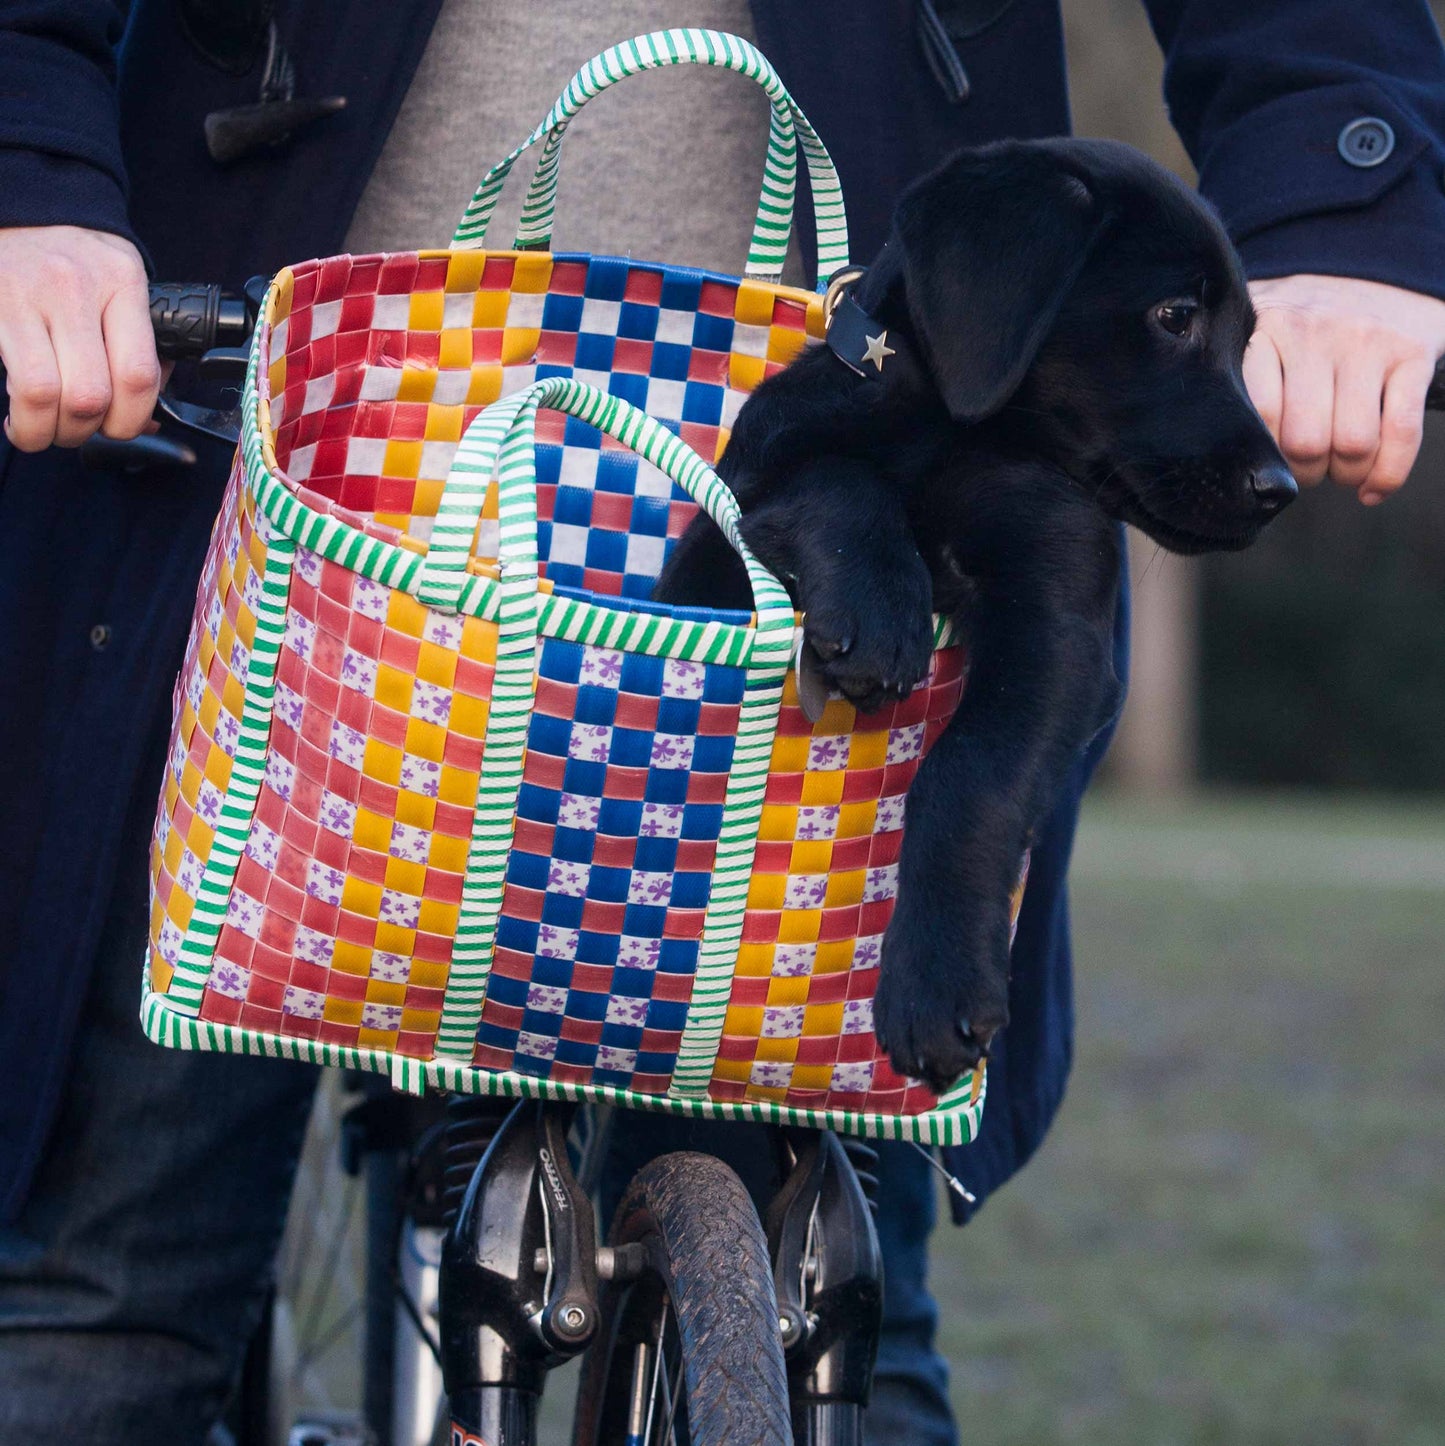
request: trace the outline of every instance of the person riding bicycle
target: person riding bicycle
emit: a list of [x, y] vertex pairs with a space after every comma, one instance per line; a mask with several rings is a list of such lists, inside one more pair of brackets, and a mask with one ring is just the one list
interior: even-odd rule
[[[92, 432], [132, 436], [149, 418], [159, 378], [145, 302], [146, 273], [230, 284], [303, 257], [444, 239], [480, 171], [542, 113], [574, 66], [617, 38], [672, 24], [706, 25], [755, 37], [838, 160], [859, 258], [872, 257], [900, 189], [955, 145], [1069, 130], [1058, 0], [837, 0], [823, 18], [803, 0], [700, 0], [688, 6], [627, 0], [531, 7], [451, 0], [375, 5], [305, 0], [14, 0], [0, 12], [0, 343], [11, 403], [0, 467], [0, 783], [0, 938], [5, 939], [0, 1165], [0, 1438], [20, 1441], [75, 1435], [96, 1443], [199, 1440], [218, 1412], [263, 1297], [316, 1074], [301, 1066], [155, 1051], [135, 1021], [146, 912], [144, 863], [177, 663], [228, 456], [202, 445], [198, 466], [130, 476], [82, 470], [72, 449]], [[1145, 0], [1167, 61], [1165, 88], [1176, 125], [1243, 253], [1262, 320], [1246, 366], [1251, 393], [1303, 482], [1329, 474], [1374, 503], [1402, 484], [1417, 451], [1424, 391], [1445, 343], [1445, 53], [1423, 0]], [[575, 233], [587, 245], [737, 269], [766, 129], [757, 98], [731, 76], [656, 76], [611, 104], [585, 157], [596, 180]], [[1015, 947], [1011, 1026], [992, 1052], [982, 1137], [950, 1162], [981, 1202], [1031, 1156], [1056, 1112], [1069, 1067], [1072, 1023], [1066, 872], [1080, 798], [1106, 737], [1080, 763], [1039, 842]], [[916, 1153], [885, 1148], [879, 1221], [887, 1272], [886, 1320], [868, 1434], [897, 1443], [955, 1440], [924, 1272], [934, 1184]], [[709, 117], [707, 166], [631, 150], [625, 105], [661, 110], [673, 82]], [[1120, 610], [1116, 663], [1123, 678], [1128, 621]]]

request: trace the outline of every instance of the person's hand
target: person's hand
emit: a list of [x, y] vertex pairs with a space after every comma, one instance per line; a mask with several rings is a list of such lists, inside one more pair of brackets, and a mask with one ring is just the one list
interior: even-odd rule
[[1384, 284], [1349, 278], [1303, 274], [1250, 283], [1259, 322], [1243, 363], [1248, 391], [1301, 485], [1315, 485], [1327, 474], [1340, 484], [1355, 488], [1364, 505], [1376, 504], [1403, 485], [1420, 447], [1425, 395], [1445, 346], [1445, 301]]
[[4, 431], [18, 449], [32, 453], [53, 445], [76, 447], [98, 429], [111, 438], [133, 438], [147, 427], [155, 404], [161, 375], [148, 308], [147, 276], [139, 253], [129, 241], [115, 235], [68, 226], [0, 229], [0, 358], [6, 367], [9, 412]]

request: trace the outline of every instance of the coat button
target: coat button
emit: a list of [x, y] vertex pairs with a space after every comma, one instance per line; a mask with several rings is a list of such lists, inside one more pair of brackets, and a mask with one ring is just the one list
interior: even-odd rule
[[1384, 162], [1392, 153], [1395, 147], [1395, 135], [1391, 125], [1377, 117], [1360, 117], [1343, 126], [1336, 145], [1340, 155], [1350, 165], [1359, 168], [1372, 168]]
[[112, 639], [113, 633], [111, 626], [104, 623], [98, 623], [89, 629], [89, 641], [92, 648], [97, 652], [104, 651], [109, 645]]

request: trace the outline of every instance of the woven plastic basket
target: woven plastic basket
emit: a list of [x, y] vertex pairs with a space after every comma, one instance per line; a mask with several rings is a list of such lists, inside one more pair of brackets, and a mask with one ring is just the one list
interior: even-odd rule
[[[504, 176], [527, 146], [544, 140], [518, 246], [548, 243], [561, 134], [586, 96], [635, 71], [687, 61], [727, 66], [757, 79], [774, 102], [768, 178], [749, 269], [775, 278], [788, 240], [800, 140], [816, 197], [823, 276], [847, 262], [842, 206], [829, 157], [764, 60], [744, 41], [707, 31], [671, 31], [620, 45], [586, 66], [528, 142], [486, 176], [450, 251], [330, 258], [280, 272], [265, 305], [243, 401], [244, 436], [200, 586], [155, 832], [145, 1028], [158, 1043], [289, 1057], [388, 1072], [397, 1086], [593, 1099], [680, 1113], [797, 1122], [944, 1144], [973, 1137], [983, 1079], [968, 1076], [942, 1100], [890, 1068], [870, 1029], [881, 939], [893, 906], [905, 795], [922, 757], [959, 702], [965, 663], [940, 622], [930, 680], [898, 705], [864, 718], [835, 698], [815, 725], [802, 715], [790, 666], [798, 625], [784, 590], [745, 550], [732, 497], [711, 469], [746, 393], [823, 333], [821, 298], [777, 283], [607, 257], [477, 249]], [[757, 607], [752, 615], [666, 607], [646, 601], [667, 550], [701, 504], [745, 558]]]

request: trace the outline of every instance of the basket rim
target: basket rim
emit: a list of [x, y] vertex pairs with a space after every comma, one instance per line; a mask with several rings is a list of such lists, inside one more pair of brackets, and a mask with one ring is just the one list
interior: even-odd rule
[[[270, 415], [269, 348], [280, 284], [300, 266], [321, 265], [327, 257], [278, 270], [259, 317], [244, 391], [241, 448], [245, 458], [247, 481], [260, 511], [274, 528], [297, 544], [376, 583], [417, 596], [426, 543], [402, 531], [390, 542], [361, 526], [362, 514], [336, 506], [319, 507], [309, 499], [318, 495], [294, 479], [278, 464]], [[757, 637], [756, 613], [651, 604], [647, 610], [636, 608], [635, 600], [571, 587], [559, 590], [543, 577], [538, 581], [540, 635], [677, 659], [737, 666], [745, 665]], [[458, 612], [495, 622], [499, 615], [502, 592], [499, 566], [471, 558]], [[460, 252], [441, 249], [434, 251], [379, 253], [386, 256], [516, 258], [591, 260], [592, 253]], [[692, 269], [694, 275], [775, 292], [821, 306], [821, 298], [801, 289]], [[959, 637], [950, 617], [934, 614], [934, 649], [956, 645]], [[657, 265], [624, 258], [607, 258], [641, 266]], [[794, 629], [802, 626], [802, 613], [794, 613]]]
[[[381, 262], [412, 258], [419, 261], [464, 258], [479, 260], [478, 284], [489, 261], [505, 261], [545, 264], [548, 278], [556, 264], [588, 263], [595, 260], [619, 262], [632, 269], [649, 270], [745, 289], [764, 292], [799, 304], [810, 321], [822, 318], [823, 297], [808, 289], [712, 270], [607, 253], [504, 250], [478, 250], [450, 247], [367, 253], [345, 253], [288, 264], [279, 269], [272, 278], [258, 324], [257, 343], [265, 361], [258, 371], [258, 383], [262, 388], [263, 403], [260, 419], [262, 450], [269, 469], [298, 497], [306, 493], [327, 505], [313, 509], [357, 526], [365, 515], [324, 498], [289, 475], [276, 458], [274, 429], [270, 420], [269, 376], [271, 359], [268, 347], [272, 331], [288, 318], [275, 316], [282, 290], [301, 275], [330, 261]], [[395, 533], [395, 545], [425, 553], [427, 540], [385, 524], [374, 524]], [[468, 569], [483, 575], [496, 575], [474, 557]]]
[[174, 1009], [167, 998], [145, 986], [139, 1016], [148, 1039], [157, 1045], [298, 1061], [386, 1075], [396, 1090], [419, 1095], [429, 1087], [438, 1091], [597, 1103], [695, 1118], [826, 1128], [842, 1134], [944, 1147], [968, 1144], [977, 1137], [986, 1095], [987, 1070], [965, 1075], [932, 1109], [909, 1115], [833, 1107], [811, 1108], [764, 1101], [723, 1102], [700, 1097], [645, 1094], [616, 1086], [558, 1083], [511, 1071], [493, 1071], [447, 1057], [425, 1060], [379, 1049], [339, 1045], [202, 1020]]

